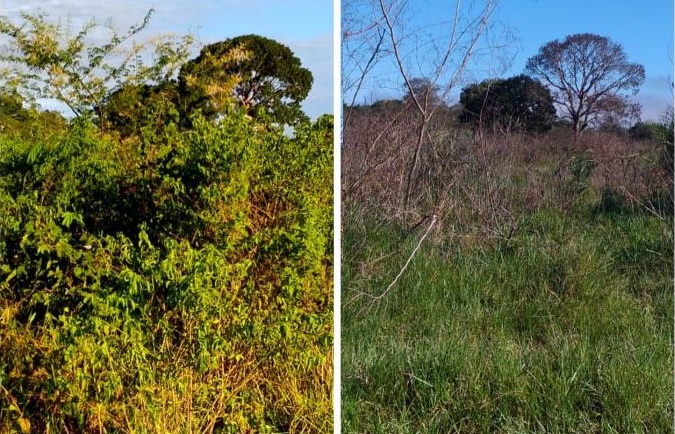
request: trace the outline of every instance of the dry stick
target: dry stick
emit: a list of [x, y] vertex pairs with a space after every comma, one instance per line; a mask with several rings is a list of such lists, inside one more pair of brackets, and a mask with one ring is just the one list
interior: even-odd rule
[[[371, 304], [385, 296], [391, 289], [401, 276], [411, 261], [416, 252], [420, 248], [421, 244], [426, 237], [437, 220], [437, 216], [432, 214], [432, 221], [430, 225], [424, 234], [420, 239], [417, 245], [406, 262], [403, 267], [395, 278], [387, 288], [384, 292], [377, 296], [360, 291], [345, 303], [350, 304], [359, 297], [364, 296], [370, 297], [372, 300]], [[379, 260], [392, 255], [390, 254], [378, 259]], [[365, 309], [363, 309], [358, 312], [360, 313]]]
[[429, 226], [426, 231], [420, 239], [417, 245], [414, 249], [406, 262], [398, 274], [385, 290], [378, 296], [374, 296], [370, 294], [363, 294], [369, 296], [372, 300], [371, 305], [378, 300], [382, 299], [392, 288], [397, 282], [400, 278], [410, 263], [414, 256], [421, 246], [422, 243], [427, 236], [437, 220], [437, 216], [433, 214], [432, 220]]
[[[382, 43], [384, 39], [385, 33], [382, 33], [378, 42], [371, 56], [367, 62], [365, 67], [362, 71], [362, 73], [352, 99], [351, 104], [348, 110], [344, 119], [343, 125], [347, 125], [348, 122], [351, 116], [356, 99], [365, 80], [367, 74], [372, 68], [379, 52]], [[376, 22], [373, 26], [377, 26]]]

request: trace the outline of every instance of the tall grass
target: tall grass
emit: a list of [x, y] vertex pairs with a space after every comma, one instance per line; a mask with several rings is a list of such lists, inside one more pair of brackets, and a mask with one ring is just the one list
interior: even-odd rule
[[[474, 249], [468, 252], [436, 246], [421, 252], [397, 286], [384, 300], [365, 313], [347, 305], [343, 320], [344, 432], [402, 433], [407, 432], [530, 432], [553, 433], [586, 432], [669, 432], [672, 422], [672, 246], [670, 233], [647, 216], [609, 217], [574, 219], [543, 212], [528, 218], [522, 239], [508, 251]], [[388, 277], [395, 275], [405, 255], [405, 249], [381, 262], [353, 258], [345, 267], [346, 299], [358, 291], [379, 292]], [[400, 236], [393, 228], [377, 234], [356, 230], [358, 222], [348, 221], [344, 247], [349, 251], [366, 238], [381, 256], [392, 249], [390, 242]], [[356, 266], [369, 267], [370, 279]], [[370, 303], [363, 297], [352, 303]]]
[[[585, 149], [568, 150], [558, 146], [555, 132], [547, 136], [491, 138], [483, 142], [471, 137], [429, 144], [425, 170], [418, 180], [416, 205], [406, 213], [439, 216], [439, 223], [393, 288], [382, 299], [374, 300], [401, 270], [429, 223], [406, 225], [397, 204], [396, 177], [405, 163], [399, 152], [368, 174], [349, 159], [358, 159], [358, 150], [345, 146], [346, 182], [358, 186], [350, 191], [343, 212], [343, 288], [342, 377], [343, 433], [665, 433], [673, 431], [673, 225], [669, 175], [658, 168], [659, 150], [651, 145], [599, 134], [586, 136]], [[356, 132], [346, 129], [345, 138]]]

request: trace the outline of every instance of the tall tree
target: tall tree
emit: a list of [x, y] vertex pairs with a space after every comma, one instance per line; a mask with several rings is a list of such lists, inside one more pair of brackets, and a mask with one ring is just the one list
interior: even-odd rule
[[179, 76], [179, 83], [182, 95], [189, 96], [185, 105], [189, 110], [200, 109], [205, 116], [210, 117], [222, 114], [228, 100], [232, 95], [249, 116], [255, 116], [260, 109], [274, 121], [283, 124], [293, 124], [306, 117], [301, 109], [300, 104], [307, 96], [313, 83], [313, 76], [309, 70], [302, 67], [301, 62], [288, 47], [273, 40], [256, 35], [245, 35], [205, 46], [198, 57], [190, 61], [182, 67]]
[[554, 99], [565, 111], [564, 117], [572, 122], [575, 144], [582, 131], [588, 127], [606, 108], [608, 100], [612, 98], [612, 107], [619, 101], [628, 104], [627, 97], [622, 93], [629, 92], [636, 93], [646, 77], [643, 65], [628, 62], [627, 57], [620, 44], [616, 43], [605, 37], [588, 33], [569, 35], [563, 41], [555, 40], [541, 47], [538, 54], [527, 60], [526, 71], [534, 77], [540, 79], [551, 89]]
[[461, 92], [460, 99], [463, 109], [460, 119], [481, 129], [488, 127], [498, 127], [503, 130], [510, 131], [542, 132], [550, 129], [556, 112], [550, 91], [537, 81], [525, 75], [520, 75], [506, 79], [488, 80], [465, 87]]

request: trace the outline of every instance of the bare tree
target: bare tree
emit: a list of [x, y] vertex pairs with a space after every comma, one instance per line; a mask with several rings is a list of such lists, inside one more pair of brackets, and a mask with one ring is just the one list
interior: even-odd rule
[[352, 109], [369, 74], [377, 64], [379, 60], [388, 54], [382, 45], [385, 39], [385, 33], [376, 18], [379, 15], [375, 13], [375, 0], [344, 0], [342, 4], [342, 27], [343, 31], [341, 52], [342, 56], [342, 83], [343, 98], [347, 99], [347, 95], [351, 95], [350, 101], [343, 102], [350, 108], [344, 115], [344, 125], [348, 123], [352, 113]]
[[[380, 7], [400, 75], [404, 82], [411, 100], [418, 113], [418, 132], [413, 159], [407, 173], [403, 203], [404, 212], [408, 211], [413, 184], [413, 180], [418, 169], [421, 150], [427, 134], [427, 127], [434, 114], [443, 101], [457, 85], [470, 59], [474, 53], [480, 37], [486, 29], [488, 21], [496, 5], [496, 0], [488, 0], [476, 11], [464, 9], [462, 0], [456, 1], [452, 14], [449, 32], [444, 41], [432, 41], [431, 49], [440, 55], [432, 65], [432, 69], [427, 76], [427, 86], [420, 88], [412, 78], [408, 62], [401, 50], [401, 42], [398, 38], [397, 24], [391, 13], [395, 5], [400, 10], [401, 6], [392, 1], [379, 0]], [[439, 98], [434, 98], [436, 89], [440, 89]]]
[[541, 47], [538, 54], [527, 60], [526, 71], [533, 76], [541, 80], [550, 87], [555, 101], [567, 113], [563, 116], [572, 122], [574, 136], [575, 145], [581, 133], [609, 107], [616, 111], [617, 103], [629, 104], [627, 98], [620, 93], [630, 91], [635, 94], [645, 79], [645, 71], [642, 65], [635, 63], [629, 63], [621, 45], [599, 35], [585, 33], [567, 36], [563, 41], [556, 40], [548, 43]]

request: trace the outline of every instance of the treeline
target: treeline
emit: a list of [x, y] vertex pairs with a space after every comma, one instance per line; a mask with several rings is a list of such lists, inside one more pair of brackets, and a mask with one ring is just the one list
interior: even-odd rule
[[[515, 132], [546, 132], [555, 124], [566, 124], [571, 127], [575, 144], [584, 130], [597, 130], [630, 133], [632, 137], [640, 139], [651, 138], [672, 142], [672, 106], [663, 114], [661, 122], [640, 122], [640, 105], [631, 101], [628, 96], [637, 92], [644, 81], [645, 71], [642, 65], [629, 62], [622, 47], [608, 38], [593, 33], [568, 35], [564, 40], [555, 40], [543, 45], [538, 54], [528, 59], [524, 74], [506, 78], [491, 78], [463, 87], [457, 106], [448, 106], [448, 88], [441, 88], [436, 82], [437, 78], [419, 77], [406, 79], [403, 99], [374, 102], [370, 108], [393, 109], [397, 106], [412, 108], [423, 113], [422, 117], [428, 121], [435, 116], [448, 117], [481, 132], [496, 131], [504, 133]], [[369, 107], [345, 107], [347, 112], [356, 109], [362, 111]]]

